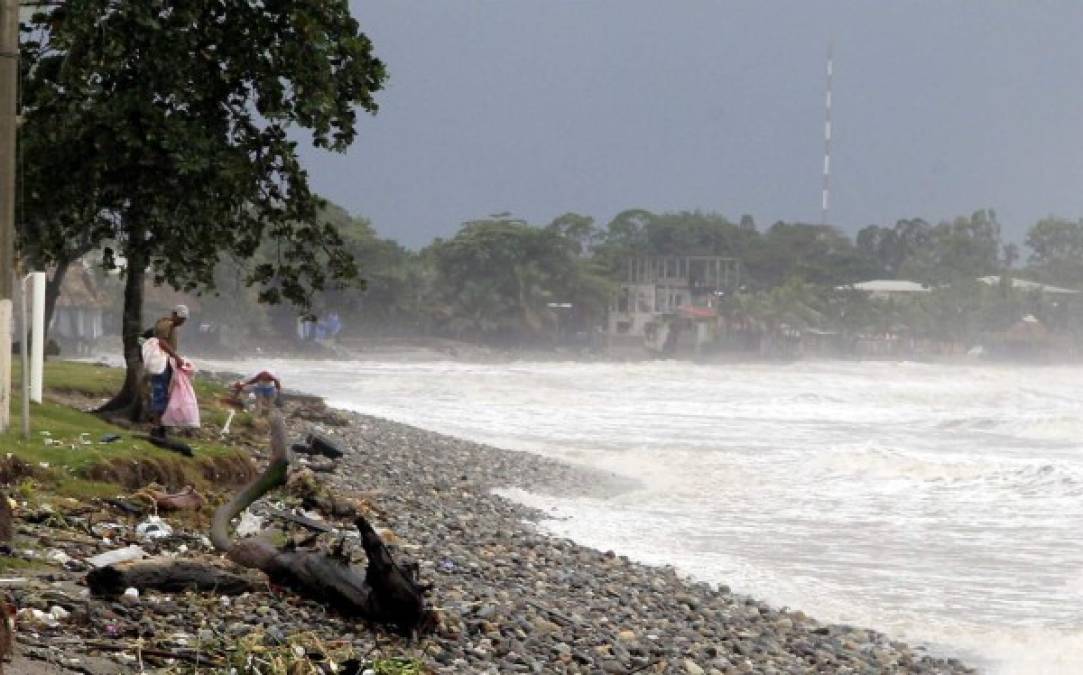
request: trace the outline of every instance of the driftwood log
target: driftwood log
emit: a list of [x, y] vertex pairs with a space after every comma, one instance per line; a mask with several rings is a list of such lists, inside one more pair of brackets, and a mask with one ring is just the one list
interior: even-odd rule
[[135, 434], [134, 437], [143, 440], [163, 449], [178, 453], [185, 456], [190, 457], [194, 457], [194, 452], [190, 445], [182, 441], [146, 434]]
[[267, 469], [215, 512], [211, 530], [211, 539], [215, 547], [237, 564], [264, 572], [272, 583], [289, 589], [305, 597], [335, 608], [344, 614], [361, 618], [390, 627], [405, 635], [428, 632], [435, 627], [435, 614], [426, 606], [425, 595], [428, 589], [418, 582], [416, 568], [409, 571], [398, 565], [371, 525], [360, 516], [355, 521], [368, 562], [363, 576], [344, 555], [297, 549], [279, 549], [266, 541], [253, 537], [234, 542], [230, 536], [230, 521], [270, 489], [285, 485], [289, 463], [285, 426], [279, 411], [271, 411], [271, 458]]
[[87, 586], [93, 596], [110, 598], [120, 596], [127, 588], [152, 589], [170, 593], [178, 593], [186, 591], [207, 591], [227, 595], [237, 595], [258, 589], [250, 580], [213, 565], [185, 560], [163, 559], [113, 564], [93, 570], [86, 577]]

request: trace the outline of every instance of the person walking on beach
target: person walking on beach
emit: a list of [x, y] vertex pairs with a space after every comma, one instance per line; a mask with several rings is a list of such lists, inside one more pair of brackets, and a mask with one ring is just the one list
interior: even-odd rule
[[179, 329], [189, 318], [189, 310], [186, 305], [178, 304], [173, 309], [170, 316], [163, 317], [157, 321], [153, 327], [144, 333], [145, 338], [156, 338], [159, 347], [169, 358], [165, 368], [160, 374], [150, 374], [149, 379], [149, 409], [152, 425], [152, 435], [165, 436], [165, 428], [161, 423], [161, 417], [168, 405], [173, 369], [172, 363], [180, 364], [183, 360], [178, 351], [179, 339]]

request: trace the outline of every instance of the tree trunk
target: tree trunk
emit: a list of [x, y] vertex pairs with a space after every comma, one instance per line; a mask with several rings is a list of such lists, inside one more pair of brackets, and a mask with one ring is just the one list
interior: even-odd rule
[[[143, 329], [142, 311], [146, 268], [149, 261], [145, 248], [130, 244], [126, 251], [127, 261], [122, 322], [122, 339], [126, 370], [125, 380], [121, 390], [108, 402], [98, 409], [98, 412], [123, 412], [134, 422], [140, 421], [143, 411], [141, 389], [143, 369], [139, 339]], [[133, 242], [140, 239], [141, 232], [135, 231], [130, 233]]]

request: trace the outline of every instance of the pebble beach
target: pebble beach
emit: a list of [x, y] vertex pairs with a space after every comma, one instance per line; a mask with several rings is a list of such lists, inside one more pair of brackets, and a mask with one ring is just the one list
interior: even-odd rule
[[[79, 526], [91, 535], [57, 534], [50, 523], [23, 525], [21, 532], [47, 544], [43, 554], [58, 569], [13, 592], [19, 606], [38, 613], [20, 617], [20, 653], [59, 671], [104, 675], [127, 672], [260, 672], [260, 652], [284, 645], [327, 661], [326, 673], [359, 673], [360, 659], [336, 663], [331, 653], [404, 655], [436, 673], [976, 673], [958, 660], [936, 656], [865, 627], [823, 624], [797, 610], [776, 608], [723, 587], [699, 583], [670, 568], [645, 566], [609, 551], [596, 550], [544, 533], [544, 514], [493, 493], [500, 488], [518, 488], [540, 493], [603, 496], [635, 487], [620, 479], [528, 453], [501, 450], [369, 416], [325, 409], [313, 416], [286, 407], [294, 441], [315, 429], [346, 450], [342, 459], [298, 457], [316, 479], [338, 494], [366, 503], [369, 517], [401, 562], [418, 562], [422, 581], [434, 585], [429, 599], [441, 618], [437, 631], [415, 642], [381, 632], [272, 587], [231, 597], [192, 593], [168, 594], [153, 591], [112, 600], [90, 598], [82, 585], [89, 557], [135, 538], [133, 521]], [[178, 523], [170, 536], [140, 543], [149, 555], [216, 559], [202, 531]], [[294, 503], [273, 491], [250, 508], [266, 534], [279, 526], [272, 513]], [[148, 651], [104, 647], [102, 636], [156, 648]], [[337, 535], [351, 535], [349, 520], [327, 516]], [[236, 668], [239, 651], [255, 669]], [[667, 532], [657, 533], [658, 547], [666, 547]], [[214, 654], [231, 654], [230, 666]], [[113, 528], [103, 540], [103, 525]]]
[[[672, 569], [644, 566], [608, 551], [598, 551], [545, 535], [537, 525], [545, 515], [492, 493], [493, 489], [513, 487], [539, 492], [604, 494], [629, 488], [620, 480], [527, 453], [497, 449], [353, 413], [337, 433], [351, 449], [330, 479], [344, 491], [377, 490], [386, 512], [386, 523], [422, 564], [422, 576], [435, 583], [433, 603], [443, 610], [444, 630], [423, 649], [431, 666], [439, 672], [700, 673], [965, 673], [974, 671], [955, 659], [941, 659], [863, 627], [822, 624], [798, 611], [782, 610], [720, 588], [687, 579]], [[666, 547], [666, 532], [658, 532], [658, 546]]]

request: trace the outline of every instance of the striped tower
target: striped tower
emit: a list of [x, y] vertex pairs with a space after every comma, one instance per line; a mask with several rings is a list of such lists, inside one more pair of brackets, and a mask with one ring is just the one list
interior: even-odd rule
[[822, 200], [822, 224], [827, 226], [830, 201], [830, 160], [832, 129], [831, 111], [832, 99], [833, 53], [833, 43], [829, 43], [826, 66], [826, 94], [825, 101], [824, 154]]

